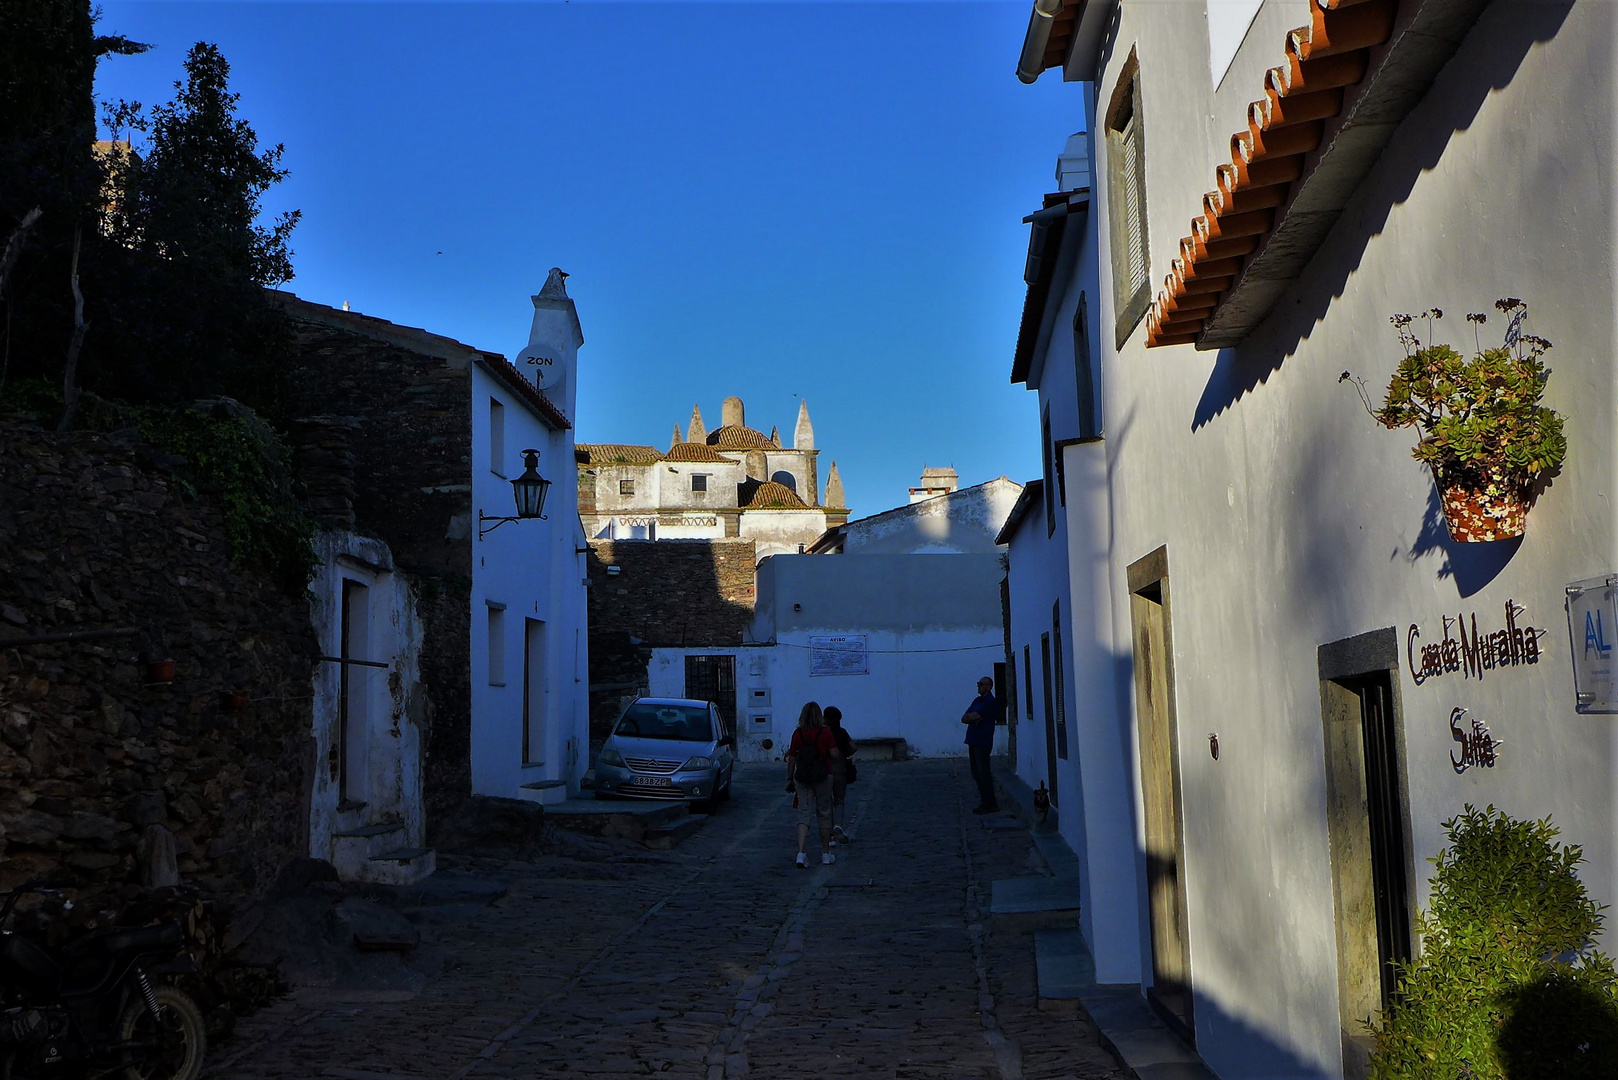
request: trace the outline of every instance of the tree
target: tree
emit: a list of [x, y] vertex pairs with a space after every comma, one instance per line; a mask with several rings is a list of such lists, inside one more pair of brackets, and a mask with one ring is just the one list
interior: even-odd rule
[[259, 224], [263, 194], [288, 174], [280, 165], [282, 145], [260, 151], [256, 132], [236, 112], [238, 96], [229, 90], [229, 65], [216, 46], [199, 42], [190, 51], [173, 101], [153, 109], [149, 124], [138, 116], [138, 107], [122, 106], [119, 119], [150, 131], [146, 146], [126, 159], [114, 180], [116, 211], [111, 217], [111, 238], [127, 253], [107, 333], [97, 333], [94, 380], [102, 392], [132, 400], [179, 400], [207, 393], [228, 393], [272, 410], [277, 397], [278, 358], [286, 339], [279, 312], [263, 292], [293, 275], [288, 239], [301, 213], [284, 213], [267, 227]]

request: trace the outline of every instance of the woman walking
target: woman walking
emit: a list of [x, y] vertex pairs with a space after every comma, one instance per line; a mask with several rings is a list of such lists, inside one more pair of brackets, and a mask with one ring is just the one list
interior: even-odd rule
[[840, 756], [832, 733], [824, 725], [821, 709], [816, 702], [808, 702], [803, 707], [786, 756], [788, 767], [788, 792], [796, 791], [798, 812], [797, 834], [798, 848], [796, 864], [799, 868], [808, 868], [806, 849], [811, 825], [818, 826], [822, 850], [821, 865], [831, 865], [835, 860], [831, 852], [832, 764]]
[[846, 792], [848, 784], [856, 779], [855, 767], [852, 758], [857, 746], [843, 727], [841, 710], [835, 706], [827, 706], [823, 711], [824, 722], [832, 734], [838, 753], [832, 762], [831, 774], [832, 778], [832, 838], [830, 843], [833, 848], [852, 839], [846, 834]]

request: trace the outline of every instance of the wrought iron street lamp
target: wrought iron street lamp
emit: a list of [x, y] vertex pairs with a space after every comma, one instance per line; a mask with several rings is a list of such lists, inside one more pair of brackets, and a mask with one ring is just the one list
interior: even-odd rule
[[552, 482], [542, 477], [537, 471], [538, 450], [526, 448], [523, 452], [525, 469], [521, 475], [512, 482], [517, 513], [513, 516], [488, 516], [479, 511], [479, 540], [504, 523], [521, 520], [536, 519], [547, 520], [543, 511], [548, 490]]

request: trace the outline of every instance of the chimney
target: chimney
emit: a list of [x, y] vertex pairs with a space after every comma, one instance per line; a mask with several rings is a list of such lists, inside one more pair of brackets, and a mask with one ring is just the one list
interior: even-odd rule
[[566, 293], [565, 280], [568, 275], [558, 268], [552, 268], [540, 293], [532, 297], [534, 312], [528, 344], [517, 354], [513, 364], [527, 376], [569, 417], [573, 415], [575, 399], [577, 351], [584, 341], [574, 302]]
[[724, 399], [722, 403], [721, 424], [726, 427], [745, 427], [745, 411], [742, 399], [736, 396], [731, 396]]
[[953, 467], [937, 468], [924, 466], [919, 485], [909, 489], [909, 502], [913, 504], [929, 499], [952, 493], [959, 488], [958, 476]]
[[1070, 136], [1063, 151], [1057, 160], [1056, 171], [1057, 192], [1068, 192], [1091, 187], [1087, 132], [1079, 132]]

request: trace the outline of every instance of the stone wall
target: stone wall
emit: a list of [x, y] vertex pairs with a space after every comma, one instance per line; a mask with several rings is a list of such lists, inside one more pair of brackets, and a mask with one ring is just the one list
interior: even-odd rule
[[424, 332], [290, 299], [285, 301], [296, 333], [289, 377], [300, 473], [323, 523], [378, 537], [390, 546], [397, 568], [407, 576], [418, 600], [423, 629], [421, 676], [433, 709], [425, 766], [425, 787], [430, 814], [450, 808], [470, 793], [470, 767], [471, 413], [470, 348]]
[[[745, 539], [714, 540], [620, 541], [590, 541], [588, 613], [590, 632], [623, 631], [653, 646], [738, 645], [752, 617], [756, 583], [755, 543]], [[618, 567], [617, 575], [607, 574], [609, 565]]]
[[[253, 572], [232, 567], [220, 514], [208, 490], [189, 498], [172, 474], [174, 459], [148, 449], [131, 436], [58, 435], [0, 419], [0, 889], [32, 874], [66, 875], [82, 885], [141, 880], [145, 851], [165, 843], [158, 826], [173, 834], [181, 877], [218, 897], [240, 898], [260, 892], [289, 859], [306, 854], [304, 787], [309, 743], [311, 678], [316, 651], [306, 603]], [[137, 628], [140, 633], [8, 646], [4, 640], [109, 628]], [[173, 682], [148, 686], [146, 660], [175, 660]]]
[[[653, 645], [739, 645], [752, 618], [756, 586], [756, 549], [752, 540], [722, 539], [718, 540], [590, 541], [588, 603], [591, 740], [602, 739], [621, 711], [622, 699], [645, 692], [647, 665]], [[618, 566], [619, 574], [608, 575], [608, 566]]]

